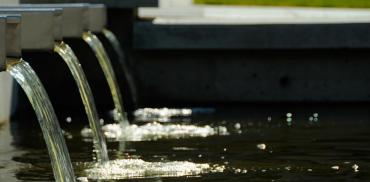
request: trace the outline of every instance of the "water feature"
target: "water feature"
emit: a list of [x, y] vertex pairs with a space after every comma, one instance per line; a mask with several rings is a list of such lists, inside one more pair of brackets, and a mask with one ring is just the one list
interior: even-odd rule
[[79, 62], [72, 49], [68, 45], [63, 42], [58, 42], [55, 46], [54, 51], [60, 55], [68, 66], [75, 80], [79, 90], [85, 109], [89, 122], [90, 127], [93, 135], [94, 141], [94, 147], [97, 154], [97, 161], [102, 164], [109, 160], [108, 155], [107, 148], [104, 136], [103, 136], [99, 120], [99, 118], [91, 90], [83, 70]]
[[115, 113], [116, 119], [123, 127], [129, 125], [128, 119], [123, 107], [122, 98], [120, 90], [110, 59], [107, 54], [102, 44], [98, 38], [92, 32], [86, 31], [88, 32], [84, 32], [82, 37], [87, 44], [89, 45], [94, 52], [97, 58], [109, 85], [111, 93], [115, 107]]
[[70, 158], [68, 150], [66, 146], [64, 138], [59, 123], [52, 106], [47, 94], [35, 72], [33, 70], [26, 62], [20, 59], [9, 59], [7, 67], [7, 70], [11, 75], [19, 84], [25, 92], [34, 109], [36, 114], [43, 133], [44, 139], [46, 143], [51, 161], [53, 169], [55, 180], [59, 182], [70, 182], [75, 181], [74, 172], [72, 167]]
[[122, 66], [122, 68], [126, 77], [128, 85], [129, 90], [130, 89], [132, 97], [134, 103], [137, 103], [136, 99], [137, 97], [137, 92], [135, 82], [133, 78], [127, 63], [125, 59], [125, 55], [124, 54], [123, 49], [119, 41], [114, 33], [108, 29], [104, 28], [102, 31], [102, 33], [112, 46], [114, 50], [118, 56], [118, 58]]
[[[191, 118], [191, 125], [225, 125], [231, 134], [224, 136], [217, 135], [204, 138], [203, 137], [179, 139], [162, 139], [154, 141], [142, 141], [126, 142], [126, 150], [120, 150], [116, 149], [120, 142], [110, 140], [108, 145], [111, 160], [106, 168], [99, 167], [92, 160], [91, 143], [80, 137], [78, 128], [71, 123], [68, 131], [73, 137], [66, 141], [71, 144], [70, 153], [77, 176], [92, 179], [106, 179], [113, 181], [246, 181], [368, 181], [370, 177], [369, 149], [370, 133], [370, 118], [368, 106], [337, 106], [333, 107], [323, 106], [296, 106], [292, 107], [279, 105], [275, 107], [269, 107], [233, 108], [219, 109], [212, 115], [200, 115]], [[53, 179], [53, 175], [49, 166], [45, 164], [47, 156], [46, 150], [43, 146], [41, 135], [37, 135], [37, 130], [31, 130], [27, 127], [20, 128], [22, 123], [17, 127], [13, 126], [19, 121], [12, 121], [11, 125], [13, 137], [19, 142], [14, 142], [14, 151], [19, 151], [10, 154], [12, 161], [18, 163], [17, 166], [10, 166], [6, 163], [9, 159], [0, 160], [0, 174], [7, 172], [12, 168], [13, 181], [49, 181]], [[287, 122], [286, 113], [290, 113], [295, 117], [290, 126]], [[185, 170], [176, 171], [173, 166], [180, 168], [186, 166], [191, 172], [184, 174]], [[311, 122], [309, 118], [313, 115], [319, 115], [320, 119], [318, 122]], [[163, 171], [163, 166], [169, 167], [168, 171]], [[0, 153], [6, 149], [0, 148]], [[240, 129], [240, 133], [236, 128]]]

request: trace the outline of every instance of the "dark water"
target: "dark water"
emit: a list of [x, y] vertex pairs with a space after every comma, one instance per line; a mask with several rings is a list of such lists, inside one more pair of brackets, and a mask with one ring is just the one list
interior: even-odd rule
[[[215, 173], [196, 176], [159, 178], [151, 177], [136, 179], [127, 179], [127, 181], [320, 181], [370, 181], [370, 107], [360, 106], [341, 107], [337, 106], [317, 107], [313, 106], [271, 107], [259, 106], [261, 107], [219, 109], [213, 114], [198, 114], [189, 119], [192, 124], [204, 125], [206, 124], [227, 126], [231, 134], [227, 136], [214, 136], [206, 138], [192, 138], [177, 140], [168, 140], [137, 142], [126, 142], [124, 151], [119, 150], [121, 144], [117, 142], [108, 142], [108, 148], [111, 159], [131, 158], [138, 158], [148, 161], [186, 161], [224, 165], [227, 169], [222, 173]], [[0, 131], [0, 181], [53, 181], [52, 172], [46, 148], [37, 124], [26, 124], [37, 121], [12, 121], [9, 127], [5, 124]], [[68, 145], [77, 176], [86, 176], [82, 163], [93, 160], [92, 143], [80, 138], [80, 130], [82, 121], [73, 121], [69, 124], [65, 124], [64, 130], [71, 134], [66, 136]], [[292, 122], [287, 122], [287, 113], [292, 113]], [[256, 146], [260, 144], [265, 144], [267, 149], [261, 150]], [[352, 168], [355, 164], [359, 167], [357, 172]], [[319, 117], [313, 117], [316, 112]], [[240, 130], [235, 129], [240, 126]]]

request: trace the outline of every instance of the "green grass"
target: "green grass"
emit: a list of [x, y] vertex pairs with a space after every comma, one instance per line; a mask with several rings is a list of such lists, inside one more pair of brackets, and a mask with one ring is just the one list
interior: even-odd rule
[[209, 4], [230, 5], [252, 5], [273, 6], [293, 6], [314, 7], [333, 7], [354, 8], [370, 8], [370, 0], [194, 0], [195, 3], [200, 4]]

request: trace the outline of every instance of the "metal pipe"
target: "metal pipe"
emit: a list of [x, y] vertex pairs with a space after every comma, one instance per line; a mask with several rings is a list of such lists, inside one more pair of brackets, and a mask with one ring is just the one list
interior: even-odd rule
[[21, 27], [22, 25], [21, 34], [21, 46], [22, 50], [53, 50], [55, 42], [55, 40], [62, 40], [62, 23], [61, 25], [62, 17], [62, 9], [58, 8], [31, 8], [9, 7], [0, 7], [0, 14], [19, 14], [22, 16]]

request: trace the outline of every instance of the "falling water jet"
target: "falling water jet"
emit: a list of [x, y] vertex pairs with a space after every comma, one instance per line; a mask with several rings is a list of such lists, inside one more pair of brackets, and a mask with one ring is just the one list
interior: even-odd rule
[[52, 166], [54, 173], [55, 180], [59, 182], [71, 182], [75, 181], [74, 173], [71, 162], [68, 150], [58, 121], [50, 101], [47, 94], [35, 72], [33, 70], [26, 62], [21, 59], [8, 59], [7, 70], [14, 79], [18, 82], [25, 92], [31, 104], [34, 109], [43, 133], [44, 138], [48, 149], [49, 155], [51, 159]]
[[[12, 6], [0, 7], [0, 12], [12, 13], [16, 13], [24, 15], [24, 19], [22, 23], [23, 28], [21, 33], [23, 37], [21, 44], [21, 47], [26, 50], [53, 50], [59, 54], [67, 64], [74, 78], [79, 89], [80, 93], [92, 131], [94, 140], [94, 146], [98, 162], [103, 163], [108, 162], [108, 154], [105, 139], [103, 136], [100, 125], [99, 120], [91, 90], [84, 73], [80, 65], [78, 60], [69, 46], [61, 42], [63, 36], [62, 25], [63, 21], [62, 16], [63, 9], [59, 8], [45, 8], [26, 5], [21, 7], [17, 6], [13, 7]], [[44, 22], [43, 26], [38, 26], [34, 27], [34, 19], [42, 19]], [[30, 29], [33, 32], [29, 33]], [[55, 41], [59, 41], [56, 44]]]
[[97, 154], [97, 158], [98, 162], [103, 163], [107, 162], [109, 160], [108, 155], [106, 143], [105, 139], [102, 133], [96, 108], [95, 104], [90, 87], [88, 83], [84, 72], [79, 62], [72, 49], [68, 45], [63, 42], [57, 42], [55, 45], [54, 51], [60, 55], [68, 66], [75, 80], [77, 85], [83, 102], [85, 107], [86, 113], [87, 114], [90, 126], [92, 129], [94, 137], [94, 144], [95, 150]]
[[97, 58], [106, 78], [111, 91], [116, 111], [116, 117], [122, 126], [123, 127], [125, 127], [129, 125], [128, 119], [126, 114], [123, 108], [121, 92], [120, 91], [116, 77], [109, 57], [108, 56], [101, 42], [97, 37], [96, 35], [89, 31], [85, 31], [87, 32], [84, 32], [82, 37], [84, 40], [91, 48], [94, 52]]
[[122, 65], [122, 67], [128, 83], [128, 88], [130, 89], [132, 96], [133, 102], [136, 103], [137, 103], [137, 99], [136, 101], [137, 96], [137, 92], [135, 83], [129, 68], [128, 67], [126, 60], [125, 62], [125, 57], [122, 46], [114, 33], [108, 29], [104, 28], [102, 32], [104, 36], [109, 42], [112, 46], [117, 55], [119, 60]]
[[[102, 12], [97, 12], [103, 9], [97, 8], [105, 5], [95, 5], [80, 3], [74, 4], [69, 4], [67, 3], [63, 4], [24, 4], [20, 6], [46, 8], [63, 8], [63, 19], [69, 20], [64, 22], [63, 31], [64, 37], [80, 38], [82, 33], [82, 38], [85, 40], [95, 53], [96, 56], [106, 78], [110, 89], [114, 104], [116, 116], [116, 120], [123, 126], [128, 126], [129, 123], [123, 106], [121, 93], [118, 85], [116, 76], [112, 67], [111, 61], [106, 52], [101, 42], [92, 32], [101, 32], [105, 24], [105, 16], [99, 16], [105, 14], [105, 8]], [[96, 11], [90, 11], [90, 6], [94, 7]], [[70, 28], [70, 26], [66, 26], [66, 24], [73, 24], [73, 28]]]
[[[119, 42], [114, 33], [107, 29], [106, 30], [107, 20], [107, 10], [104, 4], [88, 4], [88, 30], [92, 32], [102, 34], [108, 41], [111, 45], [118, 56], [122, 70], [127, 82], [127, 87], [130, 91], [131, 97], [133, 104], [137, 103], [136, 100], [136, 87], [133, 79], [124, 58], [123, 50]], [[124, 126], [128, 126], [128, 120], [126, 115], [123, 115], [122, 119], [122, 113], [125, 114], [124, 105], [122, 103], [122, 96], [120, 96], [121, 102], [121, 109], [116, 107], [115, 111], [113, 115], [116, 121], [120, 122], [120, 124]], [[118, 88], [118, 94], [122, 94], [117, 84], [115, 87]], [[112, 74], [115, 74], [113, 68], [112, 70]], [[108, 64], [111, 64], [110, 59]], [[119, 104], [115, 102], [115, 105]], [[119, 121], [123, 119], [123, 122]], [[118, 118], [117, 116], [118, 113]]]
[[16, 15], [12, 14], [8, 14], [7, 17], [6, 35], [0, 35], [0, 37], [6, 37], [5, 43], [7, 59], [0, 59], [0, 71], [5, 71], [4, 69], [20, 84], [27, 96], [35, 112], [41, 128], [51, 161], [51, 163], [55, 179], [58, 182], [75, 182], [75, 177], [67, 147], [58, 121], [48, 96], [42, 84], [34, 71], [26, 62], [19, 58], [21, 55], [21, 49], [22, 45], [21, 41], [23, 20], [24, 16], [20, 22], [20, 12]]

